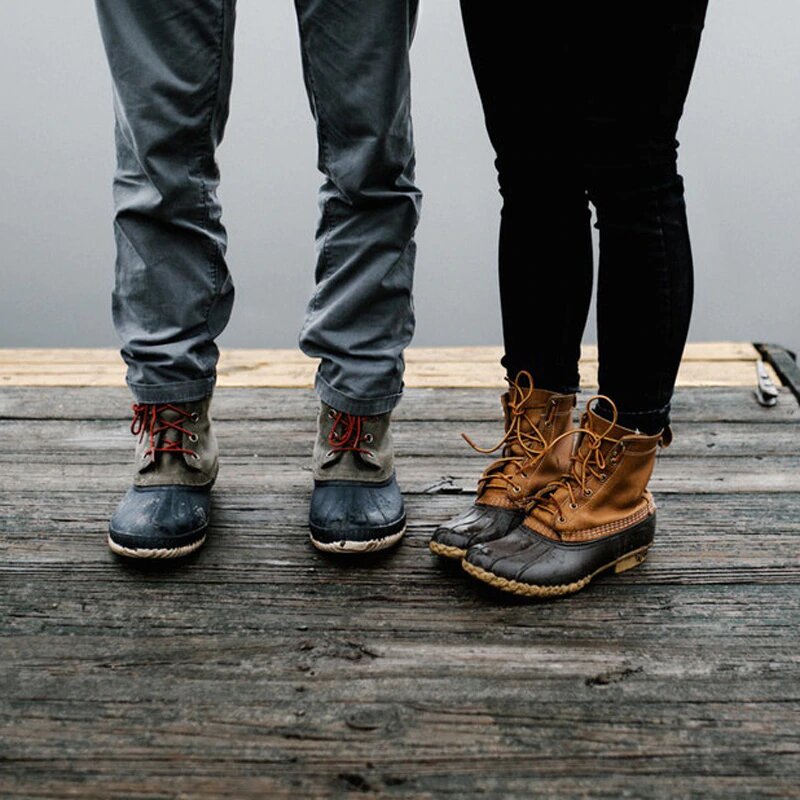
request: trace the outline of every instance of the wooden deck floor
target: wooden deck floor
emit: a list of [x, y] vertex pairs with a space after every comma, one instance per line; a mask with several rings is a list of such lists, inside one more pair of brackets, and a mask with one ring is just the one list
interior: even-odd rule
[[223, 454], [212, 533], [204, 550], [184, 563], [155, 567], [118, 561], [104, 547], [106, 519], [128, 481], [131, 444], [124, 419], [130, 398], [122, 388], [14, 388], [0, 390], [0, 798], [105, 798], [521, 797], [689, 798], [800, 797], [800, 407], [785, 388], [775, 409], [760, 408], [748, 387], [684, 388], [677, 393], [674, 413], [675, 443], [661, 455], [653, 483], [661, 513], [656, 545], [642, 568], [597, 582], [571, 599], [530, 604], [485, 590], [429, 555], [426, 543], [435, 525], [467, 504], [484, 458], [470, 452], [457, 434], [465, 429], [483, 444], [498, 438], [496, 389], [410, 389], [396, 416], [399, 474], [408, 501], [409, 533], [401, 547], [383, 557], [347, 562], [325, 557], [309, 547], [305, 525], [314, 396], [303, 389], [220, 389], [215, 403]]

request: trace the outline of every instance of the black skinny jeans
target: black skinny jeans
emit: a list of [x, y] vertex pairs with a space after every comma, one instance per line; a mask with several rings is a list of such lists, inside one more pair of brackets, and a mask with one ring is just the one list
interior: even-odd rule
[[[483, 0], [460, 0], [469, 49], [496, 160], [503, 203], [499, 252], [500, 287], [505, 351], [503, 364], [512, 379], [520, 370], [530, 371], [538, 387], [560, 392], [576, 391], [579, 381], [578, 360], [592, 292], [593, 264], [589, 202], [594, 206], [600, 242], [597, 307], [600, 391], [617, 403], [620, 424], [654, 434], [669, 422], [669, 406], [689, 326], [693, 293], [693, 271], [682, 180], [677, 171], [677, 131], [697, 53], [708, 0], [658, 0], [652, 3], [631, 2], [535, 5], [535, 27]], [[518, 3], [506, 7], [522, 14]]]

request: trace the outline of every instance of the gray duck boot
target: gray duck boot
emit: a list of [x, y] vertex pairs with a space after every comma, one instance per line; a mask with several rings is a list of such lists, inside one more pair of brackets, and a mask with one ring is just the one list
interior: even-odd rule
[[218, 469], [218, 448], [209, 411], [211, 397], [201, 401], [176, 404], [133, 404], [134, 418], [130, 431], [139, 437], [136, 449], [136, 472], [133, 485], [122, 500], [110, 520], [108, 542], [112, 551], [121, 555], [140, 558], [172, 558], [186, 555], [203, 545], [210, 519], [211, 491]]
[[325, 552], [356, 554], [386, 549], [399, 542], [405, 531], [406, 520], [403, 499], [394, 473], [394, 458], [389, 414], [374, 416], [359, 416], [337, 411], [323, 402], [321, 406], [312, 463], [314, 483], [311, 499], [309, 522], [311, 543]]

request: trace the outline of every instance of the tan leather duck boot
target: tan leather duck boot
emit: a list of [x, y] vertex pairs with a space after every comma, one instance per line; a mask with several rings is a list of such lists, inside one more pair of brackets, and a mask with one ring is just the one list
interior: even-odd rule
[[487, 450], [479, 448], [463, 433], [465, 440], [478, 452], [491, 453], [503, 447], [502, 455], [485, 470], [478, 481], [477, 496], [472, 506], [460, 515], [442, 524], [435, 532], [429, 544], [431, 551], [440, 556], [462, 559], [472, 544], [491, 541], [505, 535], [523, 520], [525, 505], [532, 494], [562, 474], [567, 466], [574, 441], [567, 433], [573, 427], [572, 416], [577, 396], [573, 394], [561, 394], [534, 388], [530, 373], [522, 372], [510, 384], [509, 389], [501, 398], [505, 422], [505, 434], [496, 447]]
[[647, 489], [659, 446], [667, 446], [673, 438], [669, 426], [656, 435], [642, 435], [616, 424], [616, 407], [606, 398], [614, 413], [611, 422], [596, 414], [590, 407], [597, 396], [590, 400], [575, 433], [579, 437], [567, 472], [531, 497], [523, 523], [501, 539], [471, 547], [462, 563], [464, 569], [474, 577], [504, 591], [531, 597], [552, 597], [579, 591], [596, 575], [610, 569], [620, 573], [643, 562], [654, 537], [656, 512], [652, 495]]

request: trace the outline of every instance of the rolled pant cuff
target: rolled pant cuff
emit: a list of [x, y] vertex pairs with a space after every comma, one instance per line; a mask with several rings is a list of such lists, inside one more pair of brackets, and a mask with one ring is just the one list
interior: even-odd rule
[[341, 392], [328, 384], [318, 372], [315, 379], [315, 390], [322, 401], [336, 410], [360, 416], [368, 416], [384, 414], [390, 412], [395, 408], [402, 396], [402, 391], [397, 393], [374, 398], [356, 398]]
[[136, 401], [145, 404], [184, 403], [199, 401], [210, 395], [215, 387], [216, 375], [205, 378], [191, 381], [160, 384], [144, 384], [127, 381]]

